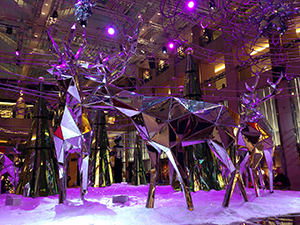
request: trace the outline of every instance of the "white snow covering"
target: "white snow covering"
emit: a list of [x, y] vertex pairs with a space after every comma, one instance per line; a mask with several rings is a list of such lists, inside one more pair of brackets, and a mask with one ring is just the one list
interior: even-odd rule
[[[251, 218], [257, 218], [287, 214], [300, 212], [300, 192], [275, 190], [272, 194], [268, 192], [261, 191], [261, 197], [256, 197], [253, 189], [247, 188], [246, 191], [250, 202], [245, 202], [239, 192], [235, 191], [228, 208], [223, 208], [222, 204], [225, 192], [224, 190], [218, 191], [213, 190], [209, 191], [199, 191], [195, 193], [191, 193], [194, 206], [194, 211], [188, 211], [182, 192], [176, 192], [169, 186], [156, 186], [155, 205], [153, 209], [147, 209], [145, 207], [149, 185], [133, 186], [122, 183], [103, 188], [90, 188], [86, 196], [84, 201], [80, 201], [80, 188], [71, 188], [67, 189], [67, 199], [65, 204], [58, 204], [58, 195], [54, 196], [33, 198], [18, 196], [22, 198], [22, 204], [17, 206], [6, 206], [5, 201], [7, 194], [0, 195], [0, 224], [6, 225], [37, 224], [47, 225], [66, 224], [96, 225], [117, 224], [131, 225], [140, 224], [146, 225], [167, 224], [203, 224], [207, 223], [218, 224], [229, 224], [235, 222], [241, 222]], [[128, 195], [129, 199], [126, 203], [112, 203], [112, 195]]]

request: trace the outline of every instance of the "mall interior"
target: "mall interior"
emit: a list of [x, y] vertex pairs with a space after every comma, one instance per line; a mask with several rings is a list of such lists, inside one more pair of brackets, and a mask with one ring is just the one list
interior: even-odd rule
[[[110, 0], [82, 1], [93, 3], [92, 13], [87, 20], [75, 20], [80, 12], [73, 8], [76, 1], [70, 0], [0, 0], [0, 151], [12, 160], [17, 157], [19, 166], [24, 163], [28, 150], [28, 139], [32, 133], [32, 121], [37, 117], [35, 107], [37, 99], [44, 99], [48, 113], [47, 124], [52, 138], [56, 131], [57, 117], [62, 106], [62, 93], [56, 75], [48, 71], [61, 57], [52, 45], [50, 35], [61, 51], [65, 48], [66, 35], [77, 22], [77, 30], [70, 42], [71, 50], [75, 52], [82, 46], [84, 31], [86, 35], [86, 46], [81, 57], [76, 63], [83, 64], [94, 61], [101, 54], [110, 57], [116, 57], [116, 61], [112, 60], [110, 66], [116, 64], [121, 52], [128, 54], [133, 50], [124, 48], [125, 44], [137, 43], [135, 51], [126, 62], [126, 67], [122, 73], [110, 83], [124, 90], [133, 92], [145, 96], [182, 98], [186, 92], [188, 75], [187, 70], [191, 62], [196, 69], [194, 84], [200, 88], [201, 101], [223, 105], [240, 115], [245, 107], [242, 100], [245, 94], [253, 94], [255, 108], [262, 114], [273, 129], [272, 137], [274, 146], [272, 172], [276, 175], [276, 168], [280, 167], [290, 181], [290, 190], [300, 191], [300, 82], [298, 74], [299, 69], [300, 17], [298, 1], [266, 0], [235, 0], [231, 1], [205, 0], [191, 2], [179, 0]], [[108, 162], [116, 174], [117, 164], [121, 162], [121, 182], [132, 182], [132, 167], [136, 167], [137, 157], [142, 159], [145, 176], [149, 175], [152, 167], [146, 144], [129, 118], [114, 108], [97, 108], [90, 107], [86, 112], [95, 135], [99, 132], [98, 124], [105, 130], [107, 139]], [[168, 156], [163, 151], [160, 155], [157, 178], [158, 184], [167, 185], [171, 182]], [[68, 186], [79, 186], [79, 173], [76, 153], [71, 153], [68, 160]], [[84, 99], [100, 84], [79, 70], [78, 80]], [[101, 110], [105, 115], [105, 122], [94, 122], [95, 110]], [[135, 25], [142, 17], [143, 21], [139, 28], [138, 37], [134, 40]], [[269, 174], [267, 163], [263, 159], [260, 163], [263, 173]], [[135, 152], [138, 147], [141, 151], [141, 156]], [[106, 33], [109, 28], [113, 29], [113, 33]], [[39, 89], [41, 81], [45, 89]], [[187, 57], [192, 54], [193, 61]], [[238, 160], [233, 155], [232, 161]]]

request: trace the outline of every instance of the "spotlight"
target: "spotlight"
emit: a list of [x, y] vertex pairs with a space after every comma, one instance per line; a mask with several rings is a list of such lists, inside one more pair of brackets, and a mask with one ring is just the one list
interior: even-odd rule
[[7, 26], [6, 34], [7, 33], [8, 34], [12, 34], [13, 32], [12, 27]]
[[209, 84], [206, 86], [211, 87], [211, 83], [207, 83]]
[[187, 4], [187, 5], [189, 9], [193, 9], [195, 5], [194, 1], [189, 1]]
[[58, 12], [55, 10], [54, 10], [51, 16], [53, 19], [59, 18], [58, 17]]
[[15, 51], [15, 55], [18, 56], [20, 55], [20, 50], [17, 48]]
[[166, 54], [167, 53], [167, 49], [166, 46], [163, 46], [162, 51], [163, 54]]
[[114, 35], [115, 33], [115, 31], [113, 27], [109, 27], [107, 30], [107, 33], [110, 35]]
[[168, 44], [168, 47], [171, 49], [175, 48], [174, 47], [174, 42], [173, 44], [172, 42]]
[[86, 26], [86, 21], [85, 20], [81, 20], [80, 23], [80, 24], [84, 29]]
[[209, 5], [210, 9], [213, 10], [215, 6], [215, 4], [214, 0], [210, 0]]

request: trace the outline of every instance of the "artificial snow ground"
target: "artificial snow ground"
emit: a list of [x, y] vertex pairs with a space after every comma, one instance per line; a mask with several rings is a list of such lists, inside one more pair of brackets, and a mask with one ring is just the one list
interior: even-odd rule
[[[186, 208], [186, 204], [182, 192], [174, 192], [170, 186], [156, 186], [155, 205], [153, 209], [149, 209], [145, 208], [148, 190], [149, 185], [134, 186], [123, 184], [113, 184], [112, 186], [101, 188], [90, 188], [86, 196], [84, 201], [80, 201], [80, 188], [73, 188], [67, 189], [67, 202], [63, 205], [58, 205], [58, 195], [54, 196], [33, 198], [20, 196], [22, 199], [22, 204], [18, 206], [6, 206], [5, 201], [7, 194], [0, 195], [0, 225], [30, 224], [49, 225], [63, 224], [74, 225], [78, 224], [83, 225], [94, 225], [119, 224], [130, 225], [141, 224], [145, 225], [170, 224], [228, 224], [236, 222], [241, 222], [254, 217], [261, 217], [276, 216], [291, 213], [300, 213], [300, 192], [275, 190], [272, 194], [268, 192], [261, 191], [261, 197], [257, 198], [253, 189], [246, 189], [249, 198], [249, 202], [244, 202], [242, 196], [237, 192], [234, 193], [228, 208], [223, 208], [222, 203], [225, 191], [199, 191], [195, 193], [191, 193], [194, 206], [194, 211], [190, 211]], [[129, 201], [123, 204], [119, 203], [112, 203], [112, 196], [121, 194], [129, 196]]]

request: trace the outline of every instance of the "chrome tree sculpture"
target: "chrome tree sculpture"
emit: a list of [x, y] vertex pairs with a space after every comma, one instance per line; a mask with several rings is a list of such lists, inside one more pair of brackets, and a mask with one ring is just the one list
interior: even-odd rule
[[242, 119], [241, 123], [240, 128], [237, 134], [237, 147], [239, 151], [247, 151], [245, 157], [241, 163], [240, 168], [241, 174], [248, 167], [251, 176], [252, 182], [256, 192], [256, 196], [260, 196], [258, 185], [256, 180], [253, 174], [258, 174], [262, 187], [264, 187], [259, 165], [264, 156], [267, 163], [268, 168], [269, 172], [269, 176], [270, 192], [273, 192], [273, 154], [275, 146], [274, 146], [272, 138], [273, 134], [273, 130], [272, 128], [264, 116], [259, 112], [258, 107], [264, 102], [273, 97], [282, 91], [277, 87], [283, 76], [283, 72], [274, 84], [268, 79], [267, 81], [271, 88], [271, 93], [264, 97], [259, 99], [256, 89], [260, 77], [258, 70], [255, 75], [256, 75], [255, 83], [251, 87], [245, 82], [246, 88], [251, 94], [244, 94], [241, 99], [242, 104], [244, 107], [242, 113]]

